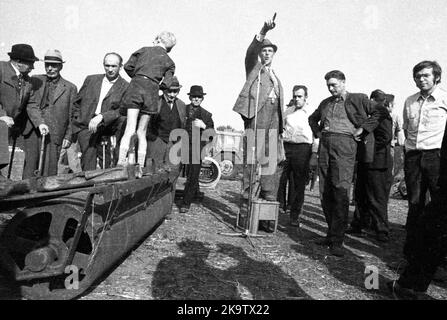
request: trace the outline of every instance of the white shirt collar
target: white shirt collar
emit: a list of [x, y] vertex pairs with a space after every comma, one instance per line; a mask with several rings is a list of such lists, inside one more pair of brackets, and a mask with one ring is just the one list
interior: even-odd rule
[[20, 75], [20, 72], [17, 68], [13, 63], [10, 63], [13, 68], [15, 72], [17, 77]]
[[104, 77], [103, 81], [113, 84], [119, 79], [119, 76], [115, 79], [113, 81], [109, 81], [107, 77], [106, 76], [105, 74]]
[[[441, 95], [441, 88], [440, 90], [439, 85], [437, 85], [433, 92], [426, 98], [432, 97], [435, 101], [442, 96]], [[420, 91], [417, 100], [421, 99], [425, 99], [421, 93]]]

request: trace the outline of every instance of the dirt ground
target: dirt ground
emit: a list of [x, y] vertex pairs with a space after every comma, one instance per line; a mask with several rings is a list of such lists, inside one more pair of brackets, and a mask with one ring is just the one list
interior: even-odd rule
[[[235, 223], [238, 204], [239, 181], [221, 181], [214, 190], [206, 190], [202, 203], [194, 203], [187, 214], [180, 214], [175, 204], [171, 217], [167, 219], [120, 264], [79, 299], [86, 300], [159, 299], [213, 300], [218, 299], [236, 299], [249, 300], [253, 299], [294, 300], [309, 299], [332, 300], [363, 300], [392, 299], [385, 286], [387, 281], [397, 278], [397, 274], [386, 265], [400, 260], [404, 233], [403, 225], [406, 218], [407, 204], [406, 200], [390, 199], [389, 212], [392, 231], [389, 243], [384, 245], [376, 241], [372, 235], [363, 238], [348, 236], [345, 243], [348, 253], [343, 259], [328, 255], [328, 249], [316, 245], [312, 242], [325, 234], [326, 227], [317, 191], [306, 191], [304, 211], [299, 229], [288, 225], [288, 215], [280, 214], [277, 234], [258, 231], [263, 237], [249, 239], [238, 236], [229, 236], [235, 231], [231, 228]], [[379, 290], [369, 290], [365, 288], [365, 269], [369, 265], [379, 270]], [[433, 283], [429, 289], [429, 295], [435, 299], [447, 299], [446, 283]], [[2, 291], [0, 286], [0, 298], [13, 299], [18, 297]]]

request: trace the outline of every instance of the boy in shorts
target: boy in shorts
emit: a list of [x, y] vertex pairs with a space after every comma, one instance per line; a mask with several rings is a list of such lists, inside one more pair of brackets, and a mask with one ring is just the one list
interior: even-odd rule
[[152, 47], [144, 47], [133, 53], [123, 68], [132, 79], [128, 88], [123, 98], [123, 106], [127, 111], [127, 122], [124, 134], [121, 140], [118, 164], [125, 165], [131, 139], [136, 131], [138, 139], [138, 152], [137, 161], [142, 167], [145, 163], [147, 143], [146, 137], [146, 133], [151, 114], [158, 114], [158, 108], [159, 90], [163, 90], [170, 87], [175, 70], [175, 64], [167, 53], [169, 53], [176, 43], [176, 38], [171, 32], [163, 31], [155, 38]]

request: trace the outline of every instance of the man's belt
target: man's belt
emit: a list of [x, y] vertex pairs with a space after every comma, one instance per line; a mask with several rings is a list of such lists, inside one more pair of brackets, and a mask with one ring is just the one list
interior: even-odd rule
[[158, 84], [158, 81], [155, 80], [151, 78], [144, 75], [137, 74], [136, 76], [135, 74], [135, 77], [139, 77], [143, 78], [147, 80], [150, 80]]

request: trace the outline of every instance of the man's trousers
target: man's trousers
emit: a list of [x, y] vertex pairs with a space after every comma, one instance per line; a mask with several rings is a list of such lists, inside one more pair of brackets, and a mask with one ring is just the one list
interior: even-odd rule
[[[24, 136], [25, 160], [23, 172], [23, 179], [31, 178], [35, 176], [34, 172], [38, 169], [39, 165], [42, 138], [37, 129], [32, 129], [28, 135]], [[43, 170], [42, 176], [50, 176], [57, 175], [59, 158], [61, 151], [61, 145], [57, 145], [52, 140], [51, 132], [45, 138], [45, 148], [43, 156], [43, 162], [42, 166]]]
[[447, 210], [445, 205], [442, 201], [432, 202], [424, 208], [423, 212], [417, 220], [418, 226], [413, 235], [414, 241], [413, 245], [407, 248], [407, 258], [408, 264], [399, 278], [398, 283], [405, 288], [410, 288], [422, 292], [426, 291], [438, 267], [443, 263], [447, 253]]
[[298, 144], [285, 142], [284, 145], [288, 170], [290, 171], [293, 182], [293, 188], [288, 190], [293, 193], [292, 198], [289, 194], [289, 199], [294, 199], [291, 203], [291, 208], [290, 215], [291, 221], [297, 221], [300, 214], [301, 214], [304, 201], [305, 188], [309, 177], [309, 163], [312, 152], [312, 145], [307, 143], [302, 143]]
[[324, 214], [328, 225], [327, 238], [333, 245], [341, 245], [344, 240], [344, 234], [346, 230], [349, 211], [349, 197], [355, 163], [357, 148], [357, 143], [352, 136], [326, 133], [321, 136], [319, 148], [319, 177], [320, 195]]
[[408, 206], [409, 206], [406, 224], [406, 239], [404, 247], [404, 254], [407, 258], [411, 246], [415, 245], [416, 240], [415, 235], [420, 226], [418, 221], [426, 205], [427, 200], [426, 196], [428, 190], [432, 201], [436, 201], [438, 196], [439, 188], [437, 184], [439, 175], [440, 161], [440, 149], [434, 149], [432, 150], [412, 150], [405, 153], [404, 171], [408, 197]]
[[[248, 191], [250, 184], [250, 175], [253, 171], [253, 178], [252, 183], [258, 179], [260, 180], [261, 194], [270, 196], [276, 198], [278, 190], [280, 174], [278, 172], [278, 154], [279, 134], [278, 129], [279, 125], [278, 108], [278, 99], [272, 102], [269, 98], [263, 107], [253, 119], [246, 120], [244, 124], [247, 137], [250, 130], [253, 134], [256, 126], [258, 136], [256, 146], [256, 153], [253, 152], [254, 142], [254, 135], [244, 140], [244, 159], [243, 186], [244, 190]], [[254, 154], [256, 154], [256, 161], [261, 167], [261, 174], [259, 178], [258, 173], [254, 164]], [[272, 141], [272, 146], [276, 145], [276, 149], [270, 151], [269, 141]]]
[[354, 229], [366, 229], [371, 227], [378, 233], [389, 234], [388, 215], [388, 203], [391, 186], [390, 179], [392, 168], [376, 169], [370, 169], [368, 164], [358, 162], [357, 178], [355, 188], [355, 196], [356, 208], [354, 212], [354, 218], [350, 226]]

